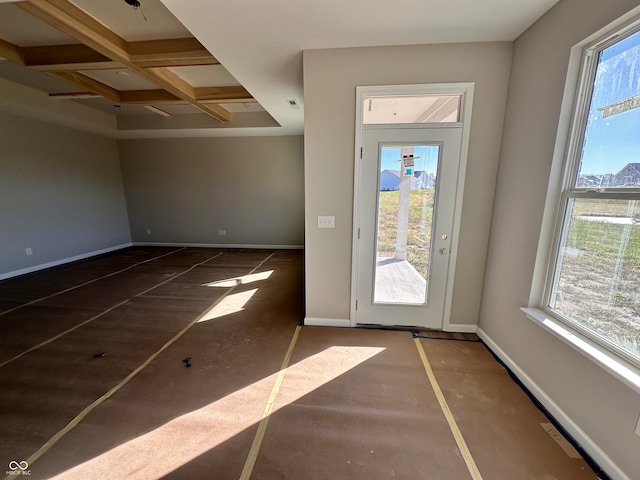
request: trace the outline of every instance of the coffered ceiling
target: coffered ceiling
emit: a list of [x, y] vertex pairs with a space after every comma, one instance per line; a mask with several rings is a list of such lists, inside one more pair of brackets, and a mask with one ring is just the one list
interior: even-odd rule
[[22, 104], [39, 103], [51, 112], [80, 109], [114, 118], [102, 123], [112, 136], [301, 134], [303, 130], [302, 51], [306, 49], [432, 43], [513, 40], [558, 0], [502, 0], [439, 2], [432, 0], [399, 0], [379, 2], [332, 0], [313, 2], [294, 0], [98, 0], [0, 0], [0, 77], [0, 106], [19, 102], [22, 96], [30, 98]]

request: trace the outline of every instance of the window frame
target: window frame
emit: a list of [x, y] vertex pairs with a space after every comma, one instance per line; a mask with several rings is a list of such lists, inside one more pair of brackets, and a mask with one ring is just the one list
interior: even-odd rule
[[550, 307], [553, 294], [556, 289], [561, 256], [560, 251], [569, 229], [573, 199], [582, 198], [640, 200], [640, 188], [616, 188], [594, 189], [576, 186], [589, 109], [593, 92], [593, 85], [600, 52], [624, 38], [640, 31], [639, 7], [572, 48], [563, 99], [553, 160], [530, 297], [529, 306], [521, 308], [529, 318], [623, 381], [640, 393], [640, 361], [636, 356]]

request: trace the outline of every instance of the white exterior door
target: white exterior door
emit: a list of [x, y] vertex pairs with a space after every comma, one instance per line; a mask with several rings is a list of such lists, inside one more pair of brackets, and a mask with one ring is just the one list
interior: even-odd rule
[[354, 252], [355, 284], [352, 290], [355, 294], [355, 324], [360, 325], [380, 325], [442, 329], [450, 265], [454, 220], [456, 205], [463, 127], [459, 125], [441, 126], [368, 127], [363, 128], [359, 187], [356, 207], [357, 229]]

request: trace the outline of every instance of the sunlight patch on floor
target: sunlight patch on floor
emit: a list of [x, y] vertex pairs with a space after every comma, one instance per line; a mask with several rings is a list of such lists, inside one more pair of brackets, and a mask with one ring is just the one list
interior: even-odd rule
[[259, 281], [268, 279], [272, 274], [275, 270], [269, 270], [267, 271], [235, 277], [223, 280], [207, 283], [202, 286], [214, 287], [227, 288], [232, 287], [243, 284], [247, 284]]
[[[91, 480], [117, 477], [132, 480], [158, 480], [218, 446], [261, 421], [265, 406], [279, 371], [265, 378], [199, 409], [176, 418], [149, 432], [116, 447], [92, 459], [74, 467], [52, 478], [57, 480], [66, 479]], [[385, 350], [381, 347], [334, 346], [307, 358], [285, 369], [285, 375], [290, 375], [292, 379], [305, 379], [287, 383], [286, 399], [280, 397], [273, 409], [272, 414], [328, 383]], [[314, 372], [309, 377], [307, 372]]]
[[258, 288], [228, 295], [201, 316], [197, 323], [200, 323], [243, 311], [245, 306], [258, 290]]

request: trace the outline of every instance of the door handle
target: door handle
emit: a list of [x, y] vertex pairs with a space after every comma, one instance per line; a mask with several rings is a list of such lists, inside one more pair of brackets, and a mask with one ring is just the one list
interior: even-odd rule
[[440, 248], [440, 250], [439, 250], [442, 255], [448, 255], [449, 251], [447, 248]]

